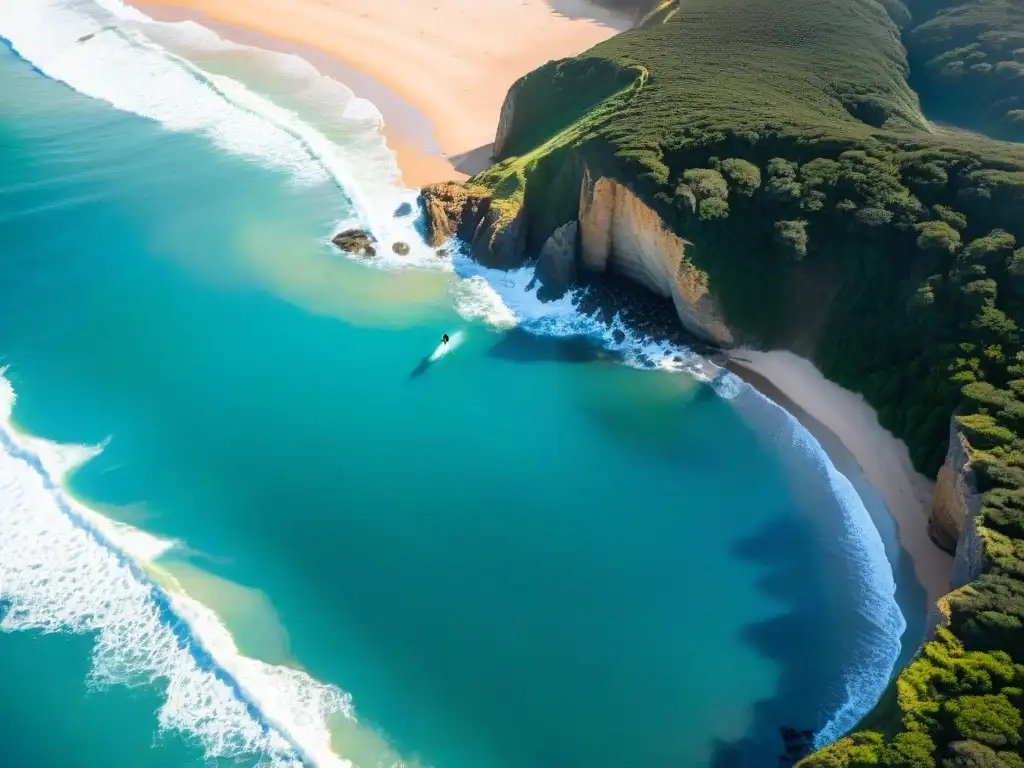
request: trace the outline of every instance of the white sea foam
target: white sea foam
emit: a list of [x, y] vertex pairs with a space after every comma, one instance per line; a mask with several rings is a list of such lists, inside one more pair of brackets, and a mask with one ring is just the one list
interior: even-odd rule
[[888, 683], [901, 649], [901, 638], [908, 625], [895, 599], [895, 581], [882, 538], [861, 498], [847, 477], [837, 470], [818, 440], [804, 428], [794, 416], [738, 377], [725, 369], [719, 369], [713, 384], [721, 397], [736, 401], [742, 396], [753, 398], [756, 409], [772, 409], [778, 428], [772, 429], [772, 437], [783, 450], [779, 453], [804, 476], [814, 472], [826, 482], [842, 514], [838, 545], [856, 577], [852, 601], [863, 619], [874, 627], [851, 644], [852, 653], [845, 661], [843, 680], [844, 692], [842, 704], [829, 714], [828, 721], [815, 735], [815, 746], [824, 746], [848, 732], [878, 700]]
[[234, 106], [211, 85], [206, 85], [129, 24], [94, 3], [71, 0], [36, 0], [32, 2], [0, 3], [0, 31], [17, 53], [49, 76], [63, 82], [82, 93], [107, 102], [118, 109], [151, 118], [173, 131], [200, 131], [224, 149], [287, 169], [297, 178], [310, 182], [324, 179], [324, 170], [311, 159], [301, 142], [257, 116]]
[[506, 272], [483, 267], [468, 257], [454, 242], [451, 268], [461, 279], [453, 289], [456, 308], [466, 319], [479, 319], [498, 329], [518, 326], [534, 334], [564, 337], [583, 336], [598, 339], [607, 350], [619, 354], [625, 363], [636, 367], [686, 372], [702, 381], [710, 381], [715, 369], [687, 347], [646, 339], [625, 325], [617, 314], [609, 324], [583, 313], [577, 307], [582, 291], [569, 292], [558, 300], [542, 301], [538, 296], [533, 267], [527, 266]]
[[[382, 140], [380, 112], [300, 58], [234, 45], [194, 22], [158, 23], [118, 0], [37, 0], [0, 3], [0, 32], [20, 55], [51, 77], [119, 109], [156, 120], [169, 130], [200, 132], [226, 151], [287, 172], [299, 184], [338, 183], [354, 206], [336, 228], [369, 227], [380, 243], [374, 265], [385, 269], [431, 267], [454, 272], [453, 301], [462, 316], [501, 329], [518, 325], [538, 335], [594, 337], [633, 366], [684, 371], [709, 383], [726, 399], [737, 397], [746, 385], [684, 348], [641, 340], [616, 317], [609, 326], [579, 312], [573, 294], [551, 303], [538, 300], [530, 267], [507, 272], [485, 269], [468, 258], [456, 242], [449, 245], [451, 256], [441, 259], [420, 237], [415, 217], [392, 215], [404, 203], [415, 209], [416, 192], [400, 188], [396, 160]], [[174, 545], [75, 506], [54, 481], [99, 450], [63, 447], [19, 437], [6, 426], [0, 433], [6, 449], [0, 460], [4, 523], [13, 533], [0, 543], [0, 594], [12, 602], [3, 629], [99, 630], [93, 678], [99, 681], [168, 680], [168, 699], [160, 714], [160, 724], [196, 734], [211, 755], [260, 751], [283, 765], [304, 756], [325, 765], [341, 762], [330, 752], [324, 719], [331, 711], [351, 712], [346, 696], [295, 671], [242, 658], [214, 613], [184, 596], [164, 594], [144, 580], [131, 563], [147, 563]], [[844, 511], [849, 552], [860, 565], [866, 613], [897, 646], [904, 622], [892, 598], [892, 577], [878, 534], [849, 482], [833, 467], [813, 438], [795, 423], [792, 446], [823, 465]], [[850, 669], [848, 701], [817, 736], [820, 742], [844, 732], [878, 695], [895, 658], [890, 643], [866, 648]], [[399, 240], [411, 245], [408, 256], [393, 255], [390, 245]], [[251, 55], [245, 68], [234, 64], [239, 52]], [[197, 662], [195, 648], [201, 648], [213, 665]]]
[[465, 336], [465, 332], [461, 331], [457, 331], [451, 335], [447, 342], [443, 342], [439, 344], [429, 358], [430, 363], [438, 360], [442, 357], [453, 351], [464, 341]]
[[351, 716], [349, 696], [294, 669], [266, 664], [240, 655], [228, 631], [212, 611], [184, 594], [161, 590], [146, 577], [142, 565], [174, 544], [105, 518], [71, 499], [61, 487], [60, 477], [96, 455], [99, 448], [60, 445], [17, 433], [9, 420], [15, 392], [0, 371], [0, 564], [0, 600], [6, 607], [0, 630], [96, 633], [90, 676], [92, 685], [151, 685], [166, 692], [158, 717], [160, 728], [177, 730], [199, 741], [209, 759], [249, 756], [275, 766], [350, 766], [331, 751], [327, 719], [338, 712]]
[[[125, 111], [155, 120], [169, 130], [202, 133], [221, 149], [288, 173], [296, 182], [310, 184], [332, 182], [340, 186], [355, 207], [343, 226], [369, 226], [383, 242], [403, 240], [413, 246], [412, 263], [430, 252], [408, 220], [394, 219], [391, 214], [412, 194], [398, 185], [399, 174], [393, 152], [387, 148], [380, 132], [382, 117], [371, 103], [355, 97], [349, 88], [323, 75], [298, 56], [270, 52], [229, 42], [194, 22], [160, 23], [117, 0], [36, 0], [24, 3], [0, 3], [0, 33], [17, 53], [47, 75], [80, 92]], [[239, 66], [239, 54], [245, 57], [245, 66]]]

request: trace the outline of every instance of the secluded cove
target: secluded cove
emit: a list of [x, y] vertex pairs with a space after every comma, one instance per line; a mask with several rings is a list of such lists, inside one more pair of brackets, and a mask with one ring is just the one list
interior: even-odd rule
[[[735, 380], [707, 383], [682, 372], [636, 370], [573, 338], [506, 328], [494, 290], [440, 268], [388, 272], [347, 260], [325, 242], [337, 222], [361, 214], [392, 224], [394, 207], [359, 211], [384, 181], [332, 176], [323, 157], [303, 153], [255, 108], [242, 117], [193, 77], [180, 80], [194, 123], [179, 131], [172, 92], [153, 117], [130, 75], [168, 65], [133, 39], [118, 49], [67, 48], [78, 60], [33, 59], [81, 88], [103, 89], [110, 72], [81, 85], [74, 78], [94, 61], [135, 62], [116, 92], [84, 97], [3, 51], [0, 130], [9, 148], [1, 174], [0, 220], [17, 246], [0, 276], [0, 361], [17, 399], [4, 434], [19, 449], [4, 454], [2, 523], [18, 533], [0, 549], [0, 592], [8, 605], [0, 656], [20, 669], [7, 692], [11, 701], [46, 698], [17, 712], [10, 750], [29, 756], [38, 740], [75, 741], [83, 767], [109, 765], [110, 718], [124, 731], [123, 762], [142, 765], [201, 764], [204, 755], [249, 766], [269, 753], [278, 764], [419, 764], [450, 768], [508, 768], [616, 763], [643, 766], [774, 765], [782, 725], [836, 735], [872, 704], [897, 657], [903, 623], [883, 547], [893, 547], [891, 531], [879, 536], [852, 488], [790, 417]], [[125, 528], [99, 526], [109, 548], [81, 535], [26, 456], [59, 454], [24, 436], [103, 449], [68, 481], [76, 497]], [[293, 105], [300, 100], [255, 59], [239, 55], [235, 75]], [[99, 724], [76, 732], [45, 715], [64, 698]], [[442, 333], [464, 332], [463, 344], [435, 364], [420, 368]], [[363, 158], [380, 142], [358, 122], [345, 126]], [[41, 612], [63, 604], [56, 635], [40, 637]], [[906, 622], [914, 626], [920, 589], [900, 573], [896, 587], [913, 595]], [[43, 689], [25, 672], [34, 663], [61, 678]], [[163, 549], [136, 538], [142, 531], [168, 543]]]

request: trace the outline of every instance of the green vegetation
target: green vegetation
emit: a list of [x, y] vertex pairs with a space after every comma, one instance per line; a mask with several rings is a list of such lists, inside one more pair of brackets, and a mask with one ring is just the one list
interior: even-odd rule
[[[930, 116], [982, 131], [996, 137], [1019, 141], [1024, 140], [1024, 8], [1018, 0], [910, 0], [907, 6], [893, 13], [903, 27], [911, 65], [912, 80]], [[891, 0], [892, 5], [900, 5], [899, 0]]]
[[516, 115], [499, 163], [474, 179], [525, 224], [528, 247], [537, 249], [556, 227], [576, 217], [581, 182], [606, 176], [628, 186], [690, 243], [686, 255], [707, 277], [728, 323], [744, 342], [789, 348], [811, 357], [829, 378], [864, 395], [877, 408], [882, 424], [907, 442], [917, 468], [933, 476], [944, 458], [952, 413], [971, 444], [983, 507], [975, 523], [984, 545], [983, 574], [944, 600], [949, 622], [920, 652], [861, 730], [804, 760], [806, 768], [879, 765], [921, 768], [1024, 766], [1021, 738], [1024, 666], [1024, 148], [960, 131], [933, 131], [908, 83], [907, 45], [925, 106], [943, 119], [1014, 137], [1024, 49], [1024, 11], [1018, 0], [918, 0], [907, 5], [897, 0], [673, 0], [652, 6], [640, 26], [573, 59], [548, 64], [518, 83]]

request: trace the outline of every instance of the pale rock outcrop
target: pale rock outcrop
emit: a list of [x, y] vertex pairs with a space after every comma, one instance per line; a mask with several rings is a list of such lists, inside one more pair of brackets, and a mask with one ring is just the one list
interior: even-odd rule
[[947, 455], [937, 477], [928, 529], [932, 540], [941, 548], [951, 553], [957, 550], [967, 522], [977, 516], [981, 506], [980, 496], [977, 490], [975, 474], [971, 465], [970, 446], [954, 415], [951, 419]]
[[540, 297], [544, 299], [562, 297], [576, 279], [576, 259], [578, 235], [578, 222], [570, 221], [555, 230], [542, 247], [536, 264], [535, 273], [542, 286]]
[[599, 272], [610, 271], [623, 275], [661, 296], [672, 299], [681, 321], [687, 331], [704, 341], [723, 347], [733, 346], [735, 342], [708, 288], [706, 276], [686, 259], [685, 252], [687, 242], [673, 233], [655, 212], [639, 199], [630, 189], [609, 178], [592, 179], [585, 170], [579, 209], [580, 264], [586, 269]]
[[[687, 242], [667, 227], [658, 214], [627, 187], [610, 178], [593, 179], [588, 169], [583, 168], [577, 219], [558, 227], [547, 239], [538, 257], [537, 276], [549, 297], [559, 296], [575, 280], [577, 268], [597, 272], [611, 271], [641, 285], [657, 295], [671, 299], [683, 327], [697, 339], [726, 349], [737, 344], [708, 287], [707, 276], [686, 258]], [[455, 183], [424, 186], [420, 200], [425, 215], [427, 242], [435, 248], [455, 236], [469, 244], [471, 258], [488, 267], [507, 270], [519, 267], [528, 259], [526, 205], [494, 197], [487, 189]]]

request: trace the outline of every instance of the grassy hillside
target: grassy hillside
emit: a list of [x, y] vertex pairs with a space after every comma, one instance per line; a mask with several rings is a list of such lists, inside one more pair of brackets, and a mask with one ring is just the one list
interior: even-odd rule
[[[828, 377], [867, 396], [886, 427], [907, 441], [917, 467], [933, 476], [945, 454], [950, 418], [955, 409], [974, 450], [984, 504], [979, 523], [986, 545], [983, 577], [949, 598], [950, 623], [900, 677], [895, 704], [871, 720], [882, 729], [848, 738], [806, 760], [806, 766], [1022, 766], [1021, 730], [1024, 676], [1024, 290], [1024, 147], [961, 133], [933, 133], [910, 86], [900, 28], [928, 40], [947, 13], [914, 27], [907, 7], [897, 0], [674, 0], [656, 7], [642, 27], [607, 41], [575, 59], [550, 63], [515, 86], [517, 114], [500, 163], [472, 180], [495, 193], [505, 217], [524, 220], [528, 245], [535, 250], [555, 228], [574, 218], [583, 170], [627, 184], [690, 243], [687, 256], [706, 274], [728, 321], [743, 340], [768, 346], [787, 346], [812, 357]], [[1004, 0], [964, 0], [956, 18], [985, 15]], [[1008, 40], [1022, 30], [1016, 15], [999, 16], [1000, 34]]]
[[891, 0], [896, 18], [905, 25], [904, 35], [910, 56], [913, 84], [920, 94], [929, 116], [984, 132], [995, 137], [1017, 141], [1024, 141], [1024, 4], [1017, 0], [911, 0], [908, 6], [900, 6], [899, 0]]

